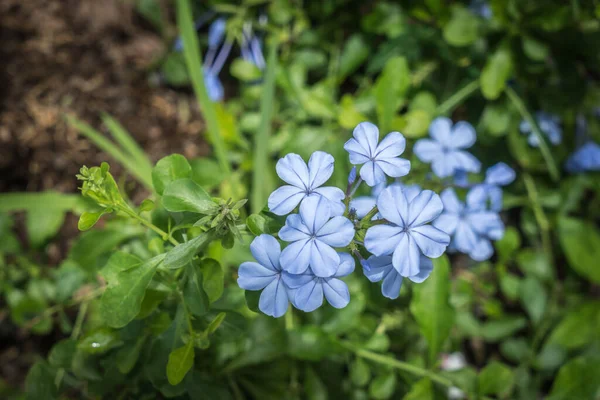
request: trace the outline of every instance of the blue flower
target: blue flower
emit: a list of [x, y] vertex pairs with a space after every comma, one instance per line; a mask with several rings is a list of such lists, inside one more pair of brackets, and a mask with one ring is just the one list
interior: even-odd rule
[[344, 144], [344, 149], [350, 154], [350, 162], [355, 165], [364, 164], [360, 170], [360, 177], [371, 187], [386, 182], [386, 175], [394, 178], [407, 175], [410, 169], [410, 161], [397, 157], [404, 152], [406, 143], [404, 136], [398, 132], [390, 132], [379, 144], [379, 129], [373, 124], [368, 122], [364, 122], [357, 125], [353, 132], [354, 138], [350, 139]]
[[340, 263], [334, 275], [325, 278], [314, 275], [310, 269], [299, 275], [288, 274], [284, 275], [284, 280], [288, 286], [294, 291], [293, 303], [295, 307], [303, 311], [308, 312], [313, 311], [322, 305], [324, 296], [334, 308], [343, 308], [350, 302], [350, 294], [346, 283], [339, 279], [348, 275], [353, 272], [355, 265], [353, 257], [346, 253], [338, 253], [340, 259]]
[[223, 86], [218, 76], [213, 73], [210, 69], [204, 69], [204, 81], [205, 85], [209, 98], [213, 101], [219, 101], [223, 99], [224, 95], [224, 91]]
[[433, 222], [434, 226], [452, 236], [452, 248], [469, 255], [474, 261], [483, 261], [489, 259], [493, 253], [492, 240], [500, 240], [504, 234], [504, 225], [497, 212], [486, 209], [485, 198], [481, 197], [482, 192], [471, 190], [467, 195], [466, 207], [459, 199], [453, 189], [449, 188], [442, 192], [441, 196], [445, 211]]
[[331, 212], [328, 200], [322, 196], [310, 196], [305, 199], [300, 206], [300, 213], [289, 215], [284, 226], [279, 232], [280, 239], [290, 243], [281, 253], [281, 263], [283, 269], [293, 274], [302, 274], [310, 267], [313, 274], [319, 277], [329, 277], [334, 275], [340, 264], [340, 257], [333, 247], [346, 247], [352, 240], [355, 233], [353, 225], [350, 220], [342, 216], [331, 217]]
[[[371, 196], [359, 196], [350, 201], [349, 209], [354, 209], [357, 217], [362, 218], [368, 214], [376, 205], [377, 198], [381, 192], [386, 187], [386, 183], [381, 183], [372, 188]], [[407, 197], [413, 198], [421, 191], [421, 187], [416, 184], [407, 185], [397, 182], [389, 186], [396, 185], [404, 190]], [[377, 214], [373, 219], [378, 219], [380, 214]]]
[[[369, 268], [363, 271], [366, 277], [372, 282], [384, 281], [381, 289], [384, 296], [391, 299], [395, 299], [399, 297], [401, 287], [403, 278], [393, 266], [392, 256], [370, 256], [367, 261]], [[407, 277], [412, 281], [419, 284], [428, 278], [433, 269], [433, 264], [431, 260], [421, 254], [419, 262], [419, 270], [418, 274]]]
[[265, 62], [262, 50], [261, 40], [255, 35], [253, 34], [251, 24], [248, 23], [244, 25], [242, 34], [241, 53], [243, 59], [255, 65], [261, 70], [265, 68]]
[[242, 289], [255, 291], [262, 290], [259, 301], [259, 309], [264, 313], [270, 316], [277, 317], [281, 317], [287, 311], [289, 300], [289, 294], [290, 289], [286, 286], [285, 281], [281, 276], [285, 275], [280, 265], [280, 254], [281, 252], [279, 242], [272, 236], [263, 234], [255, 238], [250, 246], [251, 253], [258, 262], [245, 262], [241, 264], [238, 270], [238, 284]]
[[475, 157], [465, 150], [473, 145], [476, 140], [476, 133], [471, 124], [463, 121], [456, 123], [453, 127], [451, 119], [443, 117], [438, 117], [431, 124], [429, 128], [429, 132], [432, 139], [422, 139], [416, 142], [414, 149], [415, 155], [423, 162], [430, 163], [434, 174], [441, 178], [449, 177], [458, 171], [462, 171], [476, 173], [480, 171], [481, 164]]
[[307, 165], [298, 154], [288, 154], [277, 162], [276, 169], [278, 176], [288, 184], [277, 189], [269, 196], [268, 205], [270, 211], [278, 215], [286, 215], [295, 209], [299, 203], [310, 197], [323, 197], [328, 200], [333, 215], [342, 215], [346, 209], [343, 203], [345, 195], [341, 189], [334, 187], [321, 187], [332, 175], [334, 167], [334, 158], [330, 154], [320, 151], [316, 151], [311, 156]]
[[600, 171], [600, 145], [590, 141], [583, 145], [570, 156], [565, 164], [565, 168], [572, 173], [578, 173], [588, 171]]
[[[556, 145], [560, 144], [562, 139], [562, 130], [560, 126], [560, 117], [542, 111], [538, 111], [535, 115], [536, 119], [541, 131], [547, 136], [551, 144]], [[539, 147], [539, 140], [537, 135], [533, 131], [531, 126], [527, 120], [522, 120], [519, 128], [522, 133], [528, 135], [528, 142], [531, 147]]]
[[401, 276], [408, 277], [418, 275], [420, 271], [420, 255], [422, 254], [430, 258], [437, 258], [443, 254], [450, 240], [449, 236], [441, 230], [427, 224], [439, 216], [443, 209], [442, 201], [438, 195], [428, 189], [415, 194], [411, 192], [410, 197], [400, 186], [392, 185], [382, 191], [377, 200], [377, 204], [380, 215], [391, 224], [387, 225], [377, 225], [370, 227], [367, 231], [364, 242], [366, 249], [376, 256], [393, 255], [392, 262], [395, 269]]
[[471, 190], [472, 194], [472, 198], [480, 199], [484, 205], [489, 201], [490, 206], [490, 210], [498, 212], [502, 210], [503, 202], [503, 193], [501, 187], [508, 185], [514, 181], [516, 177], [515, 171], [505, 163], [500, 162], [487, 169], [485, 179], [483, 183], [474, 186]]
[[210, 26], [208, 32], [208, 48], [215, 48], [219, 46], [224, 39], [225, 35], [226, 25], [226, 19], [221, 17], [216, 19]]
[[490, 6], [487, 1], [481, 0], [472, 0], [468, 8], [475, 14], [487, 20], [491, 19], [493, 15], [492, 10]]

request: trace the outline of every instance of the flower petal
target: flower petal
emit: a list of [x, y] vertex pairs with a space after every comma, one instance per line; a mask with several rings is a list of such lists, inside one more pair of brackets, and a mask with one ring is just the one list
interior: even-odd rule
[[370, 266], [370, 270], [364, 269], [364, 273], [367, 278], [372, 282], [377, 282], [383, 280], [392, 269], [393, 271], [392, 256], [371, 256], [366, 260]]
[[350, 254], [341, 252], [338, 254], [340, 258], [340, 264], [334, 276], [339, 278], [347, 276], [353, 272], [355, 268], [355, 260]]
[[461, 252], [468, 254], [474, 249], [478, 242], [479, 238], [475, 231], [471, 228], [469, 224], [463, 221], [461, 221], [458, 225], [453, 238], [453, 242], [456, 249]]
[[289, 184], [308, 191], [309, 185], [309, 175], [308, 168], [305, 162], [298, 154], [290, 153], [278, 161], [276, 165], [276, 170], [279, 177], [287, 183]]
[[420, 139], [414, 144], [413, 150], [414, 154], [423, 162], [430, 163], [443, 155], [442, 147], [439, 142], [429, 139]]
[[285, 287], [281, 279], [274, 279], [262, 292], [259, 299], [259, 309], [267, 315], [277, 318], [283, 316], [287, 310], [289, 301]]
[[376, 256], [390, 255], [394, 252], [403, 236], [405, 236], [403, 229], [397, 226], [385, 225], [376, 225], [369, 228], [365, 236], [364, 244], [366, 249], [371, 253]]
[[465, 121], [459, 121], [452, 127], [451, 140], [450, 144], [451, 148], [459, 149], [469, 148], [475, 143], [476, 139], [476, 134], [475, 130], [471, 124]]
[[292, 274], [286, 271], [282, 272], [282, 278], [285, 284], [291, 289], [296, 289], [306, 284], [310, 281], [318, 278], [308, 269], [305, 273], [301, 274]]
[[516, 177], [515, 171], [504, 162], [500, 162], [487, 169], [486, 173], [485, 182], [490, 185], [504, 186], [508, 185], [514, 181]]
[[395, 299], [399, 297], [402, 284], [403, 278], [395, 269], [391, 269], [384, 278], [381, 290], [384, 297], [391, 299]]
[[421, 256], [420, 261], [420, 272], [416, 275], [409, 277], [410, 281], [417, 283], [421, 283], [427, 279], [431, 273], [433, 269], [433, 265], [432, 260], [425, 256]]
[[387, 158], [394, 158], [400, 155], [404, 152], [406, 145], [406, 141], [404, 137], [401, 133], [397, 132], [392, 132], [387, 135], [384, 138], [379, 144], [376, 149], [374, 157], [376, 160]]
[[324, 184], [332, 175], [334, 168], [334, 157], [326, 152], [320, 151], [315, 151], [311, 156], [308, 163], [309, 177], [309, 189], [312, 190]]
[[386, 181], [386, 176], [382, 169], [377, 165], [379, 164], [372, 161], [368, 161], [361, 167], [360, 172], [361, 177], [368, 185], [372, 187], [382, 183]]
[[326, 222], [316, 234], [317, 238], [321, 241], [333, 247], [343, 247], [348, 245], [354, 237], [355, 233], [354, 227], [351, 221], [345, 217], [341, 216], [337, 216]]
[[399, 244], [393, 254], [392, 262], [395, 270], [401, 275], [405, 277], [416, 275], [419, 273], [420, 254], [419, 249], [414, 239], [408, 234], [403, 234]]
[[406, 221], [408, 214], [408, 202], [401, 186], [397, 185], [391, 185], [383, 190], [382, 190], [377, 199], [377, 204], [379, 212], [383, 218], [399, 226], [407, 226]]
[[462, 212], [464, 207], [460, 200], [458, 198], [453, 188], [447, 188], [441, 193], [440, 197], [442, 201], [444, 208], [444, 212], [450, 212], [448, 213], [458, 214]]
[[432, 225], [436, 228], [449, 235], [452, 235], [455, 231], [459, 221], [459, 217], [458, 214], [448, 213], [442, 213], [439, 217], [432, 222]]
[[415, 197], [409, 205], [408, 216], [409, 216], [407, 225], [413, 227], [420, 226], [433, 220], [439, 216], [442, 212], [444, 207], [439, 195], [430, 190], [425, 190]]
[[379, 166], [386, 175], [390, 177], [395, 178], [401, 177], [406, 175], [410, 172], [411, 165], [410, 161], [402, 158], [397, 157], [395, 158], [382, 158], [378, 159], [375, 163]]
[[273, 236], [265, 234], [261, 234], [253, 240], [250, 246], [250, 250], [254, 257], [261, 265], [274, 271], [281, 271], [279, 260], [281, 251], [280, 244]]
[[442, 255], [450, 242], [450, 238], [448, 234], [430, 225], [422, 225], [411, 230], [411, 236], [417, 244], [424, 255], [431, 258], [436, 258]]
[[418, 184], [413, 184], [409, 185], [401, 185], [404, 194], [408, 203], [412, 202], [415, 197], [419, 194], [421, 193], [422, 189]]
[[313, 190], [313, 194], [311, 196], [316, 193], [324, 197], [329, 200], [329, 204], [332, 216], [343, 215], [345, 208], [343, 201], [345, 197], [345, 193], [340, 189], [336, 187], [320, 187]]
[[330, 219], [331, 213], [328, 199], [321, 196], [307, 196], [302, 202], [300, 206], [300, 213], [303, 223], [307, 226], [308, 230], [311, 234], [314, 234]]
[[321, 306], [323, 301], [323, 289], [322, 284], [320, 279], [316, 279], [311, 281], [305, 285], [299, 288], [296, 292], [294, 300], [294, 304], [301, 310], [307, 312], [313, 311]]
[[474, 186], [467, 194], [466, 201], [467, 207], [469, 211], [481, 210], [485, 209], [487, 204], [488, 190], [488, 185], [482, 184]]
[[454, 165], [453, 167], [455, 171], [458, 169], [474, 173], [478, 173], [481, 168], [481, 164], [479, 160], [474, 156], [468, 152], [460, 150], [462, 151], [455, 151], [448, 154], [448, 157], [452, 157]]
[[494, 240], [498, 240], [502, 238], [504, 234], [504, 225], [500, 217], [497, 213], [490, 211], [481, 211], [483, 212], [472, 213], [467, 216], [467, 221], [474, 231], [479, 234]]
[[362, 196], [354, 198], [350, 202], [349, 209], [354, 209], [358, 218], [362, 218], [368, 214], [376, 205], [376, 198], [371, 196]]
[[432, 121], [429, 127], [429, 133], [432, 138], [441, 144], [447, 147], [451, 145], [452, 138], [451, 134], [452, 126], [452, 122], [449, 118], [445, 117], [438, 117]]
[[260, 290], [264, 288], [275, 279], [277, 279], [277, 272], [265, 267], [258, 263], [254, 262], [243, 262], [238, 269], [238, 277], [237, 282], [240, 288], [247, 290]]
[[331, 247], [317, 239], [312, 241], [310, 253], [310, 268], [315, 275], [319, 277], [329, 277], [334, 275], [338, 268], [340, 263], [340, 258], [336, 251]]
[[493, 254], [494, 249], [490, 241], [484, 238], [480, 238], [472, 249], [469, 253], [469, 255], [473, 260], [478, 261], [484, 261], [490, 258]]
[[375, 154], [376, 149], [378, 144], [379, 136], [379, 131], [377, 127], [373, 124], [369, 122], [362, 122], [354, 129], [353, 134], [354, 137], [365, 151], [365, 154], [372, 158]]
[[325, 297], [329, 303], [335, 308], [339, 309], [343, 308], [347, 306], [350, 300], [350, 294], [346, 283], [338, 279], [335, 278], [325, 279], [322, 286]]
[[369, 161], [370, 157], [368, 153], [368, 149], [364, 149], [359, 142], [355, 138], [351, 138], [343, 146], [345, 150], [349, 153], [349, 157], [351, 164], [356, 165], [365, 163]]
[[454, 158], [449, 156], [449, 152], [444, 154], [441, 154], [436, 158], [432, 161], [431, 167], [434, 174], [440, 178], [444, 178], [449, 177], [453, 175], [455, 171], [455, 162]]
[[283, 270], [293, 274], [301, 274], [305, 272], [310, 263], [311, 247], [311, 243], [309, 239], [303, 239], [290, 244], [281, 252], [280, 263], [281, 267]]
[[302, 189], [289, 185], [285, 185], [272, 192], [268, 199], [268, 206], [270, 211], [277, 215], [286, 215], [293, 211], [304, 197], [306, 192]]
[[279, 238], [284, 241], [289, 242], [293, 242], [304, 239], [308, 239], [311, 235], [311, 233], [308, 228], [303, 222], [301, 217], [298, 213], [287, 216], [285, 224], [279, 231]]

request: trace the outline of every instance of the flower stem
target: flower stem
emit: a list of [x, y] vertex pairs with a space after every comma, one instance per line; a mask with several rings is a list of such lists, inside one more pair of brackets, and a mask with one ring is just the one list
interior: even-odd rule
[[479, 80], [475, 80], [462, 88], [455, 93], [444, 102], [438, 106], [437, 111], [437, 115], [444, 115], [451, 112], [451, 111], [470, 96], [479, 88]]
[[542, 247], [548, 258], [548, 262], [552, 265], [554, 261], [552, 255], [552, 246], [550, 234], [550, 223], [539, 201], [538, 192], [533, 179], [529, 174], [525, 173], [523, 176], [524, 183], [531, 203], [536, 220], [541, 232]]
[[179, 245], [178, 241], [164, 231], [153, 224], [149, 221], [143, 218], [128, 207], [126, 206], [119, 206], [118, 209], [126, 214], [131, 217], [137, 220], [145, 226], [152, 230], [160, 236], [163, 240], [167, 240], [175, 246]]

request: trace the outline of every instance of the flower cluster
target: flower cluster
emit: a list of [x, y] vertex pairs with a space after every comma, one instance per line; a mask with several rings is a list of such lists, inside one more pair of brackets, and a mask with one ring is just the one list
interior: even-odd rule
[[[562, 139], [562, 130], [560, 124], [560, 118], [555, 115], [541, 111], [538, 111], [535, 115], [536, 121], [541, 131], [545, 134], [552, 145], [557, 145], [561, 143]], [[529, 122], [523, 119], [520, 124], [519, 128], [522, 134], [528, 135], [528, 142], [531, 147], [539, 147], [539, 137], [533, 132], [533, 128]]]
[[[450, 242], [449, 235], [431, 223], [443, 212], [443, 203], [439, 196], [430, 190], [421, 190], [417, 185], [407, 186], [396, 183], [386, 187], [388, 178], [397, 178], [407, 175], [410, 169], [410, 162], [399, 157], [405, 151], [406, 141], [400, 132], [391, 132], [380, 141], [378, 127], [365, 121], [354, 129], [353, 136], [344, 146], [354, 167], [350, 172], [346, 191], [336, 187], [324, 185], [333, 174], [334, 158], [329, 154], [319, 151], [313, 153], [307, 164], [298, 154], [289, 154], [279, 160], [276, 166], [277, 175], [286, 183], [269, 195], [268, 206], [271, 212], [279, 216], [287, 215], [284, 226], [278, 232], [279, 241], [273, 236], [262, 234], [251, 243], [251, 251], [257, 262], [244, 262], [238, 270], [238, 285], [245, 290], [262, 290], [258, 308], [266, 314], [276, 317], [284, 315], [290, 304], [308, 313], [323, 305], [323, 299], [336, 308], [343, 308], [351, 301], [347, 285], [340, 279], [354, 272], [356, 257], [360, 260], [367, 278], [373, 282], [383, 281], [382, 292], [388, 298], [398, 298], [403, 277], [407, 277], [414, 282], [423, 282], [434, 268], [431, 259], [441, 256]], [[351, 199], [362, 182], [373, 188], [374, 197]], [[361, 254], [360, 246], [371, 255], [365, 260]], [[282, 251], [280, 241], [287, 244]]]

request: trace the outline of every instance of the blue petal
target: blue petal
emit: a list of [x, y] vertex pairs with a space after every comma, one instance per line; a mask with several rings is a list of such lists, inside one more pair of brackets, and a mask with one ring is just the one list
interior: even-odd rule
[[345, 143], [343, 147], [349, 153], [349, 157], [351, 164], [356, 165], [363, 164], [369, 161], [370, 157], [367, 150], [365, 150], [357, 140], [352, 138]]
[[287, 310], [289, 301], [285, 286], [281, 279], [274, 279], [262, 292], [259, 301], [259, 309], [267, 315], [277, 318], [283, 316]]
[[383, 218], [399, 226], [405, 226], [408, 216], [408, 202], [401, 186], [397, 185], [391, 185], [383, 190], [382, 190], [377, 199], [377, 204], [379, 212]]
[[219, 78], [216, 74], [210, 72], [207, 69], [204, 73], [204, 78], [206, 89], [208, 93], [210, 99], [214, 102], [222, 100], [224, 96], [224, 90], [221, 82]]
[[360, 145], [365, 151], [364, 155], [365, 154], [369, 155], [369, 158], [372, 158], [375, 154], [378, 143], [379, 137], [379, 131], [377, 127], [373, 124], [369, 122], [362, 122], [354, 129], [353, 134], [354, 137]]
[[359, 196], [350, 201], [349, 209], [354, 209], [358, 218], [362, 218], [370, 212], [376, 205], [376, 198], [369, 196]]
[[566, 167], [569, 172], [599, 171], [600, 171], [600, 146], [593, 142], [588, 142], [582, 146], [571, 156], [567, 162]]
[[420, 272], [416, 275], [409, 277], [410, 281], [417, 283], [421, 283], [427, 279], [431, 273], [433, 269], [433, 265], [432, 260], [424, 256], [421, 256], [420, 263]]
[[403, 228], [397, 226], [383, 225], [376, 225], [369, 228], [366, 233], [364, 243], [366, 249], [371, 253], [376, 256], [389, 255], [393, 253], [397, 247], [403, 235]]
[[407, 225], [413, 227], [419, 226], [432, 221], [440, 215], [444, 208], [443, 204], [439, 196], [434, 192], [430, 190], [424, 190], [410, 202], [408, 212]]
[[375, 161], [377, 165], [386, 175], [390, 177], [395, 178], [401, 177], [406, 175], [410, 172], [411, 165], [410, 161], [402, 158], [397, 157], [395, 158], [380, 158]]
[[316, 234], [330, 218], [331, 212], [328, 199], [324, 198], [323, 196], [307, 196], [302, 202], [300, 206], [300, 215], [305, 226], [307, 226], [308, 230], [312, 234]]
[[350, 300], [350, 294], [347, 285], [342, 281], [338, 279], [334, 278], [329, 278], [324, 281], [322, 286], [325, 297], [329, 303], [334, 307], [339, 309], [343, 308], [347, 306]]
[[319, 277], [329, 277], [334, 275], [338, 268], [340, 263], [340, 258], [336, 251], [331, 247], [317, 239], [312, 241], [310, 253], [310, 268], [315, 275]]
[[450, 144], [451, 148], [458, 149], [463, 149], [471, 147], [475, 143], [476, 139], [476, 134], [475, 130], [471, 124], [467, 122], [463, 121], [459, 121], [453, 126], [452, 131]]
[[353, 272], [355, 268], [355, 260], [350, 254], [341, 252], [338, 254], [340, 258], [340, 264], [334, 276], [339, 278], [347, 276]]
[[483, 212], [470, 213], [466, 219], [474, 231], [480, 235], [488, 237], [495, 240], [501, 239], [504, 233], [504, 225], [501, 219], [497, 213], [488, 211], [481, 211]]
[[436, 228], [444, 232], [449, 235], [452, 235], [455, 231], [459, 221], [459, 215], [452, 213], [442, 213], [437, 219], [432, 222], [432, 225]]
[[309, 282], [303, 286], [299, 288], [296, 292], [294, 302], [297, 307], [301, 310], [307, 312], [313, 311], [321, 306], [323, 301], [323, 289], [321, 279], [316, 279]]
[[285, 284], [291, 289], [296, 289], [306, 284], [312, 280], [317, 279], [309, 268], [305, 273], [301, 274], [292, 274], [286, 271], [282, 272], [282, 278]]
[[444, 207], [444, 211], [449, 213], [458, 214], [462, 212], [464, 207], [458, 198], [453, 188], [447, 188], [442, 192], [440, 196]]
[[383, 280], [382, 289], [382, 294], [387, 298], [391, 299], [395, 299], [399, 297], [402, 284], [403, 278], [395, 269], [391, 269], [388, 273]]
[[493, 254], [493, 247], [490, 241], [484, 238], [480, 238], [473, 247], [469, 253], [469, 255], [473, 260], [478, 261], [484, 261], [490, 258]]
[[293, 242], [304, 239], [308, 239], [312, 234], [303, 222], [299, 214], [292, 214], [287, 217], [285, 225], [280, 229], [279, 234], [279, 238], [284, 241], [289, 242]]
[[255, 262], [243, 262], [238, 269], [238, 277], [237, 282], [240, 288], [247, 290], [260, 290], [264, 288], [275, 279], [277, 279], [277, 272], [263, 266]]
[[277, 215], [286, 215], [293, 211], [304, 197], [306, 193], [303, 189], [298, 188], [294, 186], [285, 185], [272, 192], [268, 199], [268, 206], [271, 212]]
[[222, 42], [225, 35], [226, 23], [226, 18], [218, 18], [209, 26], [208, 35], [208, 46], [213, 48], [218, 47], [221, 42]]
[[332, 216], [343, 215], [345, 208], [343, 201], [345, 199], [345, 195], [343, 191], [336, 187], [320, 187], [313, 190], [313, 193], [316, 193], [330, 201], [329, 204]]
[[380, 184], [386, 181], [386, 176], [384, 172], [377, 163], [372, 161], [369, 161], [363, 165], [360, 170], [360, 175], [367, 185], [372, 187], [376, 185]]
[[250, 246], [251, 253], [260, 264], [274, 271], [277, 271], [281, 270], [279, 259], [281, 251], [279, 242], [271, 235], [261, 234], [253, 240]]
[[438, 117], [432, 121], [429, 127], [429, 132], [431, 137], [438, 142], [443, 145], [447, 147], [451, 146], [452, 139], [451, 132], [452, 126], [452, 122], [449, 118], [445, 117]]
[[309, 189], [314, 189], [322, 185], [331, 177], [334, 169], [334, 160], [333, 156], [322, 151], [315, 151], [311, 156], [308, 163], [309, 177]]
[[414, 239], [408, 234], [405, 233], [401, 235], [401, 240], [393, 254], [392, 262], [395, 269], [397, 271], [403, 276], [407, 277], [415, 275], [419, 273], [420, 253], [419, 248]]
[[410, 185], [402, 185], [402, 189], [408, 203], [412, 202], [416, 196], [417, 197], [420, 194], [422, 190], [420, 186], [417, 184], [412, 184]]
[[487, 185], [476, 185], [467, 193], [466, 202], [467, 206], [470, 211], [477, 210], [482, 210], [486, 208], [486, 204], [488, 195], [487, 190]]
[[398, 157], [400, 155], [404, 152], [406, 145], [406, 141], [404, 137], [401, 133], [397, 132], [391, 132], [380, 142], [376, 149], [375, 155], [375, 159], [379, 160], [381, 159]]
[[503, 209], [503, 192], [501, 188], [497, 186], [492, 186], [488, 188], [488, 196], [490, 203], [490, 208], [492, 211], [499, 212]]
[[449, 156], [450, 153], [440, 155], [432, 161], [431, 167], [434, 174], [440, 178], [444, 178], [452, 176], [455, 170], [455, 165], [454, 158]]
[[316, 234], [316, 237], [321, 241], [333, 247], [345, 247], [351, 242], [354, 237], [355, 233], [354, 227], [351, 221], [345, 217], [341, 216], [337, 216], [326, 222]]
[[302, 189], [308, 192], [309, 186], [309, 174], [307, 165], [298, 154], [290, 153], [278, 161], [276, 165], [276, 170], [279, 177], [287, 183]]
[[309, 265], [311, 252], [311, 241], [308, 239], [304, 239], [292, 243], [281, 251], [280, 264], [283, 270], [293, 274], [301, 274], [305, 272]]
[[454, 245], [458, 251], [468, 254], [475, 248], [479, 240], [479, 236], [471, 227], [468, 223], [462, 221], [458, 224], [453, 240]]
[[516, 177], [515, 171], [505, 163], [500, 162], [487, 169], [486, 174], [485, 183], [492, 185], [503, 186], [508, 185], [514, 181]]
[[430, 225], [424, 225], [411, 229], [411, 235], [421, 251], [426, 256], [432, 258], [436, 258], [442, 255], [445, 251], [450, 241], [450, 237], [442, 231]]
[[415, 144], [413, 148], [414, 154], [423, 162], [430, 163], [442, 156], [444, 154], [442, 145], [438, 142], [433, 140], [427, 139], [419, 139]]
[[454, 185], [458, 187], [465, 188], [469, 187], [469, 176], [467, 172], [459, 169], [455, 171], [454, 176]]
[[478, 173], [481, 168], [481, 164], [478, 159], [468, 152], [464, 151], [455, 151], [447, 155], [453, 158], [454, 166], [454, 171], [461, 170], [474, 173]]
[[378, 257], [374, 256], [370, 256], [367, 261], [370, 266], [370, 270], [365, 270], [363, 271], [366, 277], [372, 282], [377, 282], [383, 280], [387, 275], [392, 270], [397, 273], [393, 268], [392, 260], [392, 256], [382, 256]]

